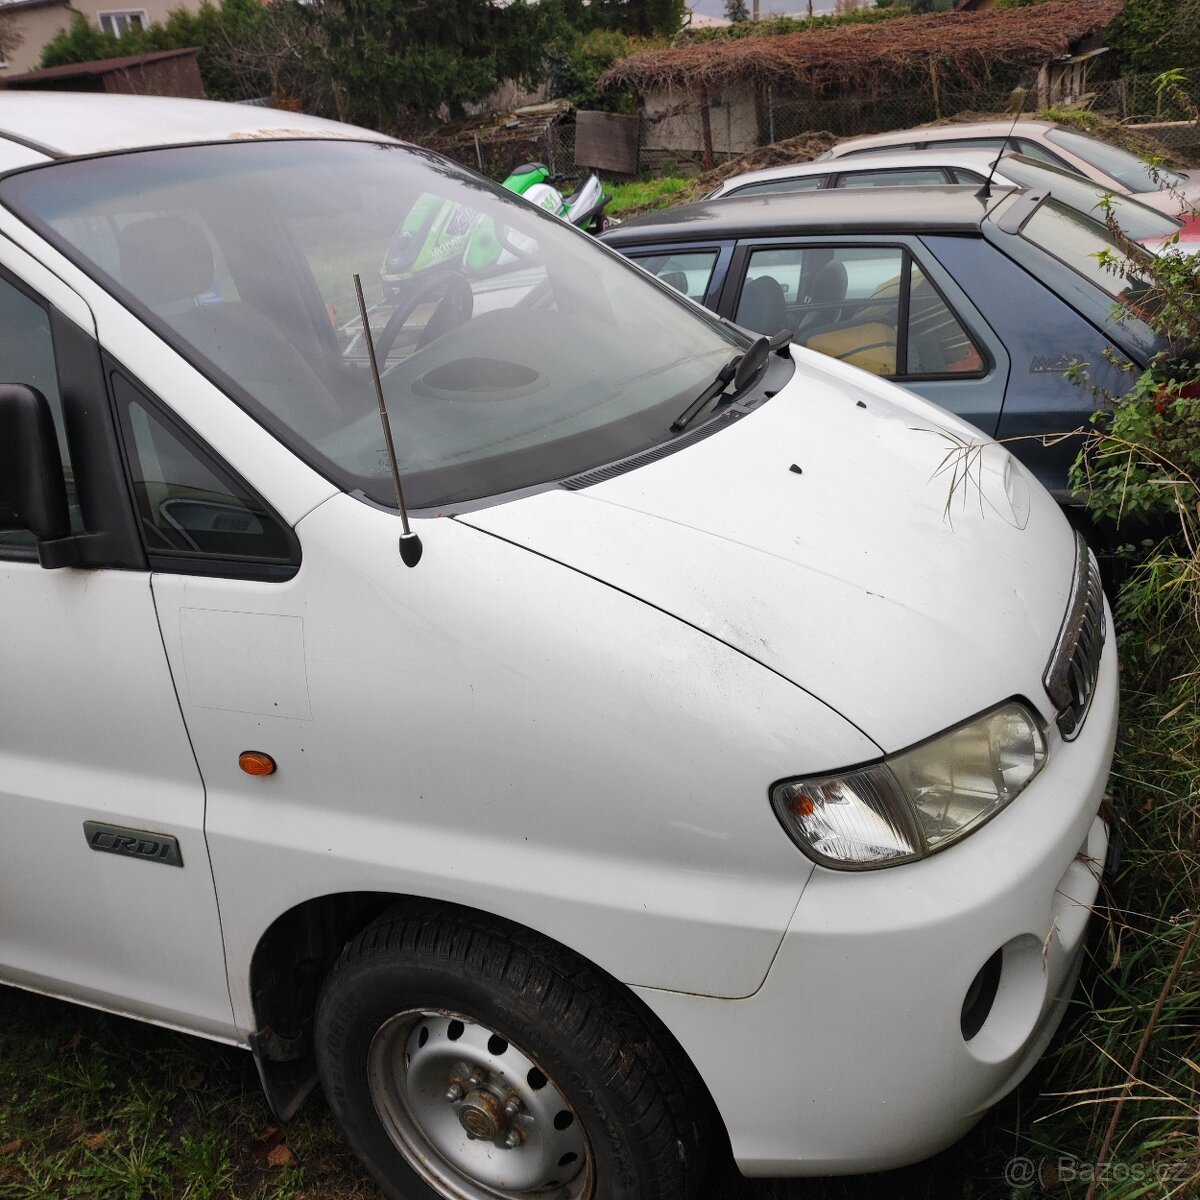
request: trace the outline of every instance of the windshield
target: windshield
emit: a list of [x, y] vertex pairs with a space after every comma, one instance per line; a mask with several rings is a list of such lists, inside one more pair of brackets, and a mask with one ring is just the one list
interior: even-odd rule
[[1052, 142], [1059, 145], [1103, 171], [1132, 192], [1152, 192], [1180, 186], [1184, 181], [1180, 175], [1164, 167], [1153, 168], [1130, 152], [1073, 130], [1055, 128], [1048, 131], [1046, 137]]
[[1144, 242], [1172, 237], [1182, 226], [1182, 222], [1125, 195], [1118, 194], [1075, 174], [1013, 156], [1005, 156], [997, 166], [1002, 175], [1015, 183], [1025, 187], [1050, 190], [1054, 197], [1073, 208], [1103, 222], [1106, 202], [1119, 228], [1131, 241]]
[[0, 184], [0, 198], [117, 294], [247, 410], [344, 489], [395, 504], [353, 277], [360, 274], [408, 499], [417, 509], [482, 498], [569, 476], [667, 441], [670, 423], [744, 341], [567, 224], [434, 154], [395, 144], [289, 140], [173, 148], [56, 164], [9, 177]]

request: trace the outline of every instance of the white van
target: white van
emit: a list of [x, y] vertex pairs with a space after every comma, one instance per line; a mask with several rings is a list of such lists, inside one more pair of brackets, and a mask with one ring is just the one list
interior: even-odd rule
[[[319, 1079], [352, 1144], [388, 1194], [408, 1200], [674, 1200], [695, 1195], [724, 1136], [747, 1176], [883, 1169], [931, 1154], [957, 1138], [1030, 1070], [1072, 994], [1109, 839], [1099, 812], [1115, 737], [1116, 661], [1095, 565], [1050, 498], [1007, 453], [929, 403], [835, 361], [727, 325], [578, 232], [447, 160], [365, 131], [269, 110], [170, 100], [5, 92], [0, 107], [0, 981], [249, 1048], [275, 1112], [286, 1119]], [[393, 466], [370, 365], [373, 349], [395, 449]]]

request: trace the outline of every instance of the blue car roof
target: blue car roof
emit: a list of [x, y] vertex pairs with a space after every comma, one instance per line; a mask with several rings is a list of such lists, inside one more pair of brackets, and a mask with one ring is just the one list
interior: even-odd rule
[[635, 218], [605, 232], [601, 240], [617, 248], [656, 242], [702, 241], [734, 237], [767, 237], [793, 233], [878, 233], [913, 232], [978, 233], [986, 216], [1009, 196], [1009, 189], [995, 189], [990, 197], [981, 198], [978, 184], [896, 188], [843, 189], [724, 198], [685, 205]]

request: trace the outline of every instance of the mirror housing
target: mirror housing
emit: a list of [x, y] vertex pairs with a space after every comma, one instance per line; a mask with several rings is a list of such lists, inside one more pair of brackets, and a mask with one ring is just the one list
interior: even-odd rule
[[41, 543], [58, 541], [69, 537], [71, 530], [65, 478], [56, 434], [48, 402], [37, 389], [19, 384], [0, 384], [0, 527], [30, 530], [39, 541], [39, 556], [45, 565], [51, 565], [42, 553]]

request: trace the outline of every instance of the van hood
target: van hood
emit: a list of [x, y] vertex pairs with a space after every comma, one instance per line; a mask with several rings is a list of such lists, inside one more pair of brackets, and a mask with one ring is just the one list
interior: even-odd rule
[[706, 438], [637, 468], [580, 489], [555, 488], [456, 518], [619, 589], [711, 635], [828, 704], [890, 754], [1015, 696], [1023, 696], [1048, 719], [1054, 714], [1041, 680], [1065, 614], [1074, 566], [1074, 534], [1052, 499], [1022, 466], [972, 427], [905, 391], [813, 353], [794, 348], [799, 370], [780, 394]]

